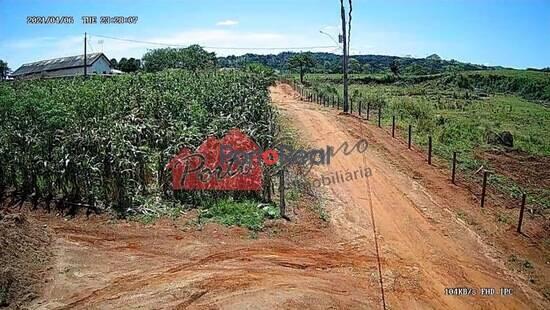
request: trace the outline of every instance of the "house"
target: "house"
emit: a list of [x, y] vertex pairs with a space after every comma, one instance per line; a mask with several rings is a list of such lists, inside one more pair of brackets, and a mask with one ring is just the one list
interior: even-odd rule
[[[24, 64], [14, 72], [11, 75], [16, 79], [27, 79], [38, 78], [61, 77], [84, 75], [84, 55], [77, 55], [79, 56], [74, 56], [45, 60]], [[86, 65], [87, 63], [87, 74], [94, 75], [101, 75], [112, 74], [113, 66], [107, 57], [102, 53], [95, 53], [93, 54], [87, 54]]]

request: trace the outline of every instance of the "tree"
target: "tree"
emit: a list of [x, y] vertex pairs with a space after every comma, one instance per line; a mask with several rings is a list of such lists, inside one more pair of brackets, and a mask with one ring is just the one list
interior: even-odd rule
[[400, 70], [398, 61], [395, 58], [390, 64], [390, 69], [392, 73], [396, 76], [399, 76], [399, 72]]
[[362, 65], [361, 64], [357, 59], [351, 58], [349, 60], [349, 72], [352, 73], [361, 73], [362, 69]]
[[311, 53], [307, 52], [308, 53], [303, 53], [297, 54], [288, 59], [288, 67], [292, 69], [296, 69], [299, 71], [300, 75], [300, 80], [303, 85], [304, 81], [304, 75], [305, 73], [310, 71], [315, 65], [315, 61]]
[[124, 57], [123, 58], [122, 57], [118, 63], [118, 69], [124, 72], [127, 65], [128, 60]]
[[133, 58], [129, 58], [121, 69], [122, 71], [127, 72], [134, 72], [140, 69], [141, 64], [140, 60], [137, 60]]
[[141, 69], [142, 68], [140, 59], [131, 58], [127, 59], [123, 57], [124, 58], [121, 58], [119, 62], [114, 58], [110, 60], [112, 65], [113, 65], [113, 68], [120, 70], [124, 72], [135, 72]]
[[8, 63], [2, 60], [0, 60], [0, 80], [4, 80], [6, 78], [10, 71], [10, 68], [8, 67]]
[[117, 60], [115, 59], [117, 58], [112, 58], [110, 61], [113, 67], [113, 68], [118, 69], [119, 69]]
[[215, 53], [208, 52], [198, 45], [192, 45], [186, 48], [166, 48], [150, 50], [143, 56], [142, 60], [144, 69], [149, 72], [153, 72], [171, 68], [178, 68], [190, 70], [194, 72], [201, 70], [210, 69], [216, 67], [216, 58]]
[[362, 70], [361, 68], [362, 73], [371, 73], [371, 66], [367, 63], [366, 63], [362, 65]]
[[272, 84], [276, 81], [276, 77], [277, 77], [275, 72], [272, 68], [260, 63], [254, 62], [255, 63], [250, 63], [246, 65], [245, 64], [244, 70], [251, 73], [260, 75], [264, 77], [268, 80], [270, 84]]

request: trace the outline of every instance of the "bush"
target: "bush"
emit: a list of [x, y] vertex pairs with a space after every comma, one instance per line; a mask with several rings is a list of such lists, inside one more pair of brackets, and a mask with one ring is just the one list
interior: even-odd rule
[[250, 200], [238, 201], [231, 199], [220, 199], [207, 204], [207, 208], [201, 211], [200, 220], [204, 219], [211, 220], [230, 226], [235, 225], [247, 228], [252, 230], [257, 231], [262, 229], [264, 220], [269, 218], [272, 219], [277, 218], [280, 216], [278, 208], [272, 205], [258, 205], [258, 203]]

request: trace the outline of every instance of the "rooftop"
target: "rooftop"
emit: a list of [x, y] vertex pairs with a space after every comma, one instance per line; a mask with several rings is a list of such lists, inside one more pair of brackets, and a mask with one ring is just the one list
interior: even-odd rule
[[[24, 64], [15, 71], [11, 76], [17, 76], [40, 72], [57, 70], [62, 69], [76, 67], [82, 67], [84, 64], [84, 55], [78, 55], [76, 56], [72, 56], [39, 61], [31, 63]], [[90, 54], [87, 54], [87, 65], [91, 65], [104, 54], [102, 53], [94, 53]]]

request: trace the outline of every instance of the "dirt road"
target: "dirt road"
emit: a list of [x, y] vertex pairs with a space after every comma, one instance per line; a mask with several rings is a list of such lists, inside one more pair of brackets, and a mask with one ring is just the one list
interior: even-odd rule
[[[57, 260], [43, 296], [32, 305], [42, 309], [85, 308], [107, 309], [134, 307], [154, 308], [235, 309], [249, 308], [380, 309], [451, 309], [542, 309], [546, 306], [541, 295], [532, 290], [515, 274], [507, 271], [498, 251], [485, 243], [449, 210], [455, 203], [467, 204], [468, 200], [458, 195], [452, 199], [452, 189], [442, 184], [438, 192], [429, 192], [418, 182], [385, 157], [377, 145], [370, 140], [371, 145], [366, 153], [335, 157], [329, 166], [321, 166], [313, 172], [316, 176], [368, 167], [373, 172], [370, 178], [336, 184], [326, 187], [330, 220], [326, 226], [305, 210], [298, 210], [291, 223], [277, 222], [269, 231], [252, 240], [242, 229], [229, 229], [212, 224], [199, 231], [183, 219], [175, 222], [165, 221], [147, 227], [134, 223], [113, 223], [102, 219], [65, 221], [47, 216], [35, 220], [46, 222], [55, 237], [54, 252]], [[373, 137], [357, 119], [298, 100], [288, 85], [279, 85], [271, 89], [273, 101], [293, 123], [303, 139], [313, 147], [337, 146], [346, 141], [353, 143], [360, 137]], [[467, 287], [477, 289], [477, 296], [445, 296], [444, 288]], [[479, 296], [479, 288], [496, 288], [496, 296]], [[512, 296], [498, 296], [500, 288], [512, 288]]]

